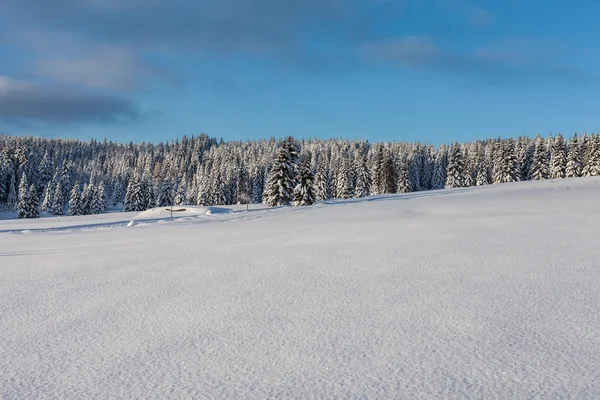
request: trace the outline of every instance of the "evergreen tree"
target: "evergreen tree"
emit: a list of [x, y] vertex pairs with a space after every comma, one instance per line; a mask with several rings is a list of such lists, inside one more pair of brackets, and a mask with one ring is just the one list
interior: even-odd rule
[[545, 144], [543, 138], [538, 136], [535, 141], [535, 147], [531, 167], [530, 176], [532, 180], [543, 180], [548, 179], [550, 175], [547, 158], [547, 152]]
[[42, 205], [42, 211], [46, 212], [49, 211], [52, 203], [53, 189], [52, 183], [53, 182], [49, 181], [46, 187], [44, 194]]
[[91, 213], [91, 206], [93, 194], [93, 186], [90, 182], [90, 184], [84, 184], [80, 197], [80, 215], [87, 215]]
[[27, 174], [23, 171], [19, 187], [18, 200], [17, 208], [18, 218], [30, 218], [30, 210], [31, 208], [29, 204], [30, 199], [29, 196], [29, 187], [27, 179]]
[[396, 160], [395, 156], [391, 150], [388, 148], [384, 155], [383, 163], [382, 168], [382, 180], [381, 184], [383, 189], [381, 193], [396, 193], [396, 187], [398, 178], [397, 175]]
[[581, 156], [580, 147], [577, 134], [575, 134], [570, 141], [569, 146], [567, 161], [565, 172], [566, 177], [578, 177], [582, 176], [582, 160]]
[[314, 182], [315, 190], [315, 196], [317, 201], [321, 201], [330, 199], [329, 182], [329, 174], [327, 165], [325, 157], [322, 156], [317, 163], [317, 170], [315, 176]]
[[551, 150], [550, 169], [550, 177], [553, 179], [562, 178], [566, 178], [566, 165], [567, 161], [566, 146], [563, 136], [559, 134], [554, 140], [552, 144]]
[[309, 206], [315, 203], [314, 180], [313, 174], [311, 166], [310, 161], [307, 157], [302, 163], [300, 168], [299, 177], [299, 182], [294, 190], [294, 206]]
[[455, 143], [452, 148], [447, 169], [447, 177], [445, 185], [446, 188], [459, 188], [465, 186], [464, 169], [464, 162], [462, 153], [459, 145]]
[[108, 209], [108, 205], [106, 199], [105, 191], [105, 187], [103, 182], [101, 182], [99, 187], [98, 188], [97, 192], [97, 196], [100, 208], [100, 213], [105, 213]]
[[15, 175], [11, 175], [9, 182], [8, 189], [8, 193], [7, 197], [6, 206], [8, 210], [14, 210], [17, 206], [18, 201], [18, 197], [16, 188]]
[[82, 215], [82, 208], [81, 199], [80, 186], [78, 182], [75, 182], [70, 194], [68, 213], [69, 216], [75, 216]]
[[49, 210], [51, 214], [56, 215], [64, 215], [64, 200], [62, 192], [61, 182], [58, 180], [54, 189], [54, 194], [52, 198], [52, 202]]
[[368, 167], [366, 158], [361, 157], [358, 163], [357, 168], [357, 177], [355, 197], [364, 197], [370, 195], [371, 186], [372, 182], [371, 173]]
[[29, 188], [27, 204], [27, 218], [39, 218], [40, 214], [39, 206], [39, 202], [35, 184], [32, 183]]
[[411, 183], [409, 175], [409, 170], [408, 166], [406, 162], [402, 162], [399, 172], [398, 176], [397, 191], [399, 193], [407, 193], [411, 192]]
[[125, 204], [124, 211], [128, 212], [137, 211], [142, 211], [146, 210], [147, 204], [147, 200], [145, 191], [142, 184], [138, 178], [135, 177], [130, 180], [125, 197]]
[[[169, 206], [172, 204], [173, 200], [171, 192], [171, 187], [169, 182], [165, 180], [163, 180], [161, 184], [157, 201], [157, 205], [160, 207], [164, 207]], [[199, 201], [199, 204], [204, 205], [208, 205], [206, 204], [201, 204]]]
[[272, 207], [276, 206], [289, 205], [293, 199], [293, 190], [295, 186], [296, 165], [297, 153], [290, 138], [287, 138], [278, 153], [276, 158], [273, 162], [269, 175], [263, 199], [268, 206]]

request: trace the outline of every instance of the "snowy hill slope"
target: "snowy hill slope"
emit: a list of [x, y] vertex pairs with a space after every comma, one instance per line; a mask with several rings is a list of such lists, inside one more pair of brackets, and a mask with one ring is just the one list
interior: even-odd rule
[[229, 207], [207, 215], [200, 212], [171, 222], [147, 215], [135, 227], [125, 225], [137, 215], [123, 213], [87, 217], [0, 221], [0, 272], [0, 399], [40, 398], [262, 398], [600, 398], [600, 212], [600, 178], [581, 178], [426, 192], [327, 202], [306, 208]]

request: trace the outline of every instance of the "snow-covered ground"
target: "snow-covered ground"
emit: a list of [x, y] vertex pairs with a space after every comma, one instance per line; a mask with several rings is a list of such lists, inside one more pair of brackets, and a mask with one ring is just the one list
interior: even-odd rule
[[0, 399], [184, 398], [209, 399], [293, 398], [362, 399], [420, 398], [526, 399], [600, 399], [600, 178], [584, 178], [382, 196], [321, 204], [308, 208], [267, 209], [260, 205], [213, 208], [194, 208], [170, 223], [164, 210], [91, 216], [0, 221], [0, 355]]

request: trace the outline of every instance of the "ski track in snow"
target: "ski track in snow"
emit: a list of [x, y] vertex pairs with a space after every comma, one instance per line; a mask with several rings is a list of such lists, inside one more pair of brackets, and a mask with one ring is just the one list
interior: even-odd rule
[[181, 217], [174, 222], [149, 218], [132, 227], [125, 226], [138, 213], [118, 213], [95, 216], [0, 221], [0, 310], [0, 398], [104, 399], [108, 398], [163, 399], [185, 398], [206, 399], [322, 398], [335, 399], [451, 398], [462, 399], [600, 399], [600, 247], [599, 178], [581, 178], [384, 196], [320, 203], [313, 207], [268, 209], [256, 204], [246, 213], [243, 206], [228, 206], [218, 214]]

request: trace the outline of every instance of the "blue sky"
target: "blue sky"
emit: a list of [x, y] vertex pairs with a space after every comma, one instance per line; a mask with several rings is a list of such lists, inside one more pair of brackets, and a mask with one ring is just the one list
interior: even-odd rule
[[580, 0], [575, 5], [564, 1], [516, 0], [493, 1], [443, 0], [151, 0], [0, 0], [0, 132], [86, 139], [92, 138], [122, 141], [160, 141], [201, 133], [231, 141], [286, 136], [433, 142], [469, 141], [479, 138], [594, 131], [600, 126], [598, 17], [600, 3]]

